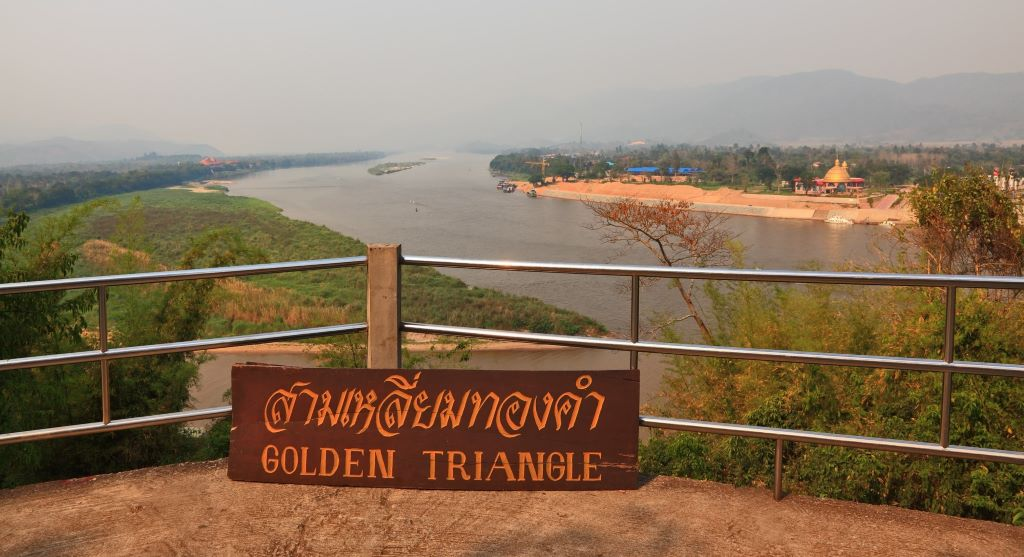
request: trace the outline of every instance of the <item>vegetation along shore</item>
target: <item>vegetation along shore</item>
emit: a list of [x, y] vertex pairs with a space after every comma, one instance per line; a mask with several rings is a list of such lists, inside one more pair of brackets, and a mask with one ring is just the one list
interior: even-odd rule
[[[10, 212], [1, 230], [2, 282], [359, 255], [366, 251], [365, 244], [321, 226], [286, 218], [276, 206], [252, 198], [228, 196], [221, 188], [194, 190], [162, 188], [103, 198], [31, 214]], [[359, 267], [335, 270], [110, 288], [110, 347], [130, 346], [360, 321], [365, 321], [365, 271]], [[229, 422], [221, 420], [206, 430], [169, 426], [105, 434], [99, 444], [96, 438], [72, 438], [0, 447], [0, 487], [191, 460], [225, 457]], [[604, 327], [591, 319], [529, 298], [471, 286], [428, 267], [403, 269], [403, 315], [410, 320], [492, 328], [568, 334], [604, 334]], [[85, 292], [13, 295], [2, 298], [0, 359], [96, 349], [96, 292]], [[98, 367], [83, 363], [41, 373], [31, 370], [10, 371], [0, 376], [0, 397], [10, 408], [32, 408], [33, 412], [0, 413], [0, 431], [19, 431], [95, 421], [99, 394]], [[180, 411], [189, 406], [203, 354], [187, 353], [118, 360], [110, 364], [112, 418]], [[322, 347], [312, 351], [326, 365], [365, 367], [365, 340], [360, 334], [317, 341]], [[434, 349], [416, 349], [405, 359], [406, 365], [452, 367], [468, 357], [469, 343], [437, 338]], [[40, 468], [37, 462], [60, 463]]]
[[150, 156], [119, 162], [46, 165], [0, 168], [0, 207], [24, 211], [30, 211], [66, 205], [104, 196], [171, 186], [193, 181], [233, 179], [256, 172], [279, 169], [346, 164], [372, 160], [385, 156], [380, 152], [348, 152], [248, 157], [226, 160], [193, 156]]
[[[324, 227], [285, 218], [274, 205], [207, 187], [201, 193], [187, 189], [151, 189], [33, 213], [10, 212], [0, 232], [0, 280], [10, 282], [89, 275], [365, 254], [364, 244]], [[715, 345], [930, 358], [940, 358], [944, 341], [943, 293], [934, 289], [775, 285], [681, 280], [666, 285], [678, 294], [684, 312], [655, 314], [650, 339]], [[665, 416], [901, 439], [931, 439], [938, 430], [943, 377], [935, 373], [673, 357], [653, 412]], [[365, 273], [360, 268], [218, 280], [110, 288], [110, 347], [135, 346], [214, 336], [364, 321]], [[886, 454], [793, 443], [785, 448], [787, 489], [797, 493], [888, 504], [1024, 525], [1024, 471], [1011, 465]], [[915, 221], [893, 231], [901, 241], [897, 255], [859, 268], [885, 272], [1020, 275], [1024, 272], [1024, 233], [1016, 197], [985, 174], [969, 169], [936, 172], [906, 194]], [[221, 421], [206, 429], [171, 426], [105, 434], [103, 438], [76, 438], [0, 447], [0, 485], [4, 486], [225, 455], [229, 422]], [[633, 200], [589, 204], [604, 242], [648, 250], [664, 265], [743, 267], [743, 256], [717, 214], [693, 212], [686, 203], [644, 203]], [[403, 313], [408, 320], [565, 334], [603, 334], [601, 324], [536, 300], [469, 286], [434, 270], [416, 267], [403, 270]], [[0, 318], [0, 358], [83, 351], [97, 348], [95, 291], [6, 296]], [[684, 476], [745, 485], [773, 482], [774, 446], [770, 441], [687, 434], [655, 434], [639, 448], [639, 464], [644, 473]], [[0, 431], [19, 431], [98, 420], [99, 366], [89, 364], [0, 373], [0, 394], [5, 404], [30, 411], [0, 414]], [[951, 444], [1020, 451], [1024, 426], [1024, 384], [1013, 378], [957, 375], [952, 384]], [[110, 362], [113, 419], [178, 411], [189, 405], [203, 354], [172, 354]], [[1004, 325], [1024, 320], [1024, 303], [1011, 292], [968, 290], [958, 295], [955, 354], [966, 361], [1024, 362], [1024, 331]], [[404, 363], [419, 367], [459, 365], [472, 347], [454, 339], [437, 339], [435, 350], [411, 350]], [[326, 365], [365, 366], [364, 338], [348, 335], [312, 352]], [[692, 331], [671, 326], [684, 320], [696, 324]]]
[[519, 150], [498, 155], [489, 163], [492, 173], [514, 179], [518, 190], [532, 197], [544, 197], [596, 202], [636, 199], [647, 203], [684, 202], [694, 211], [772, 218], [814, 220], [840, 224], [908, 224], [914, 221], [908, 194], [917, 187], [931, 185], [933, 173], [968, 166], [985, 173], [1012, 197], [1021, 197], [1024, 188], [1015, 163], [1024, 155], [1024, 145], [975, 144], [939, 146], [907, 145], [860, 146], [856, 145], [783, 147], [759, 146], [647, 145], [641, 141], [625, 146], [593, 150], [571, 145]]

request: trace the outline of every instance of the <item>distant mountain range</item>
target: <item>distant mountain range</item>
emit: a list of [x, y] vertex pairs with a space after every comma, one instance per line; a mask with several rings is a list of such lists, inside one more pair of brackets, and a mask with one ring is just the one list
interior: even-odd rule
[[[749, 77], [726, 83], [674, 89], [657, 89], [658, 76], [630, 76], [630, 86], [559, 98], [550, 96], [546, 87], [530, 88], [488, 107], [468, 110], [439, 124], [431, 123], [424, 149], [451, 144], [473, 152], [498, 152], [512, 147], [578, 143], [582, 124], [586, 144], [617, 144], [639, 139], [655, 142], [720, 145], [793, 144], [999, 142], [1024, 141], [1024, 72], [1000, 74], [966, 73], [917, 80], [906, 83], [862, 76], [845, 70], [822, 70], [771, 77]], [[70, 134], [78, 139], [60, 137], [27, 143], [0, 144], [0, 166], [101, 162], [137, 158], [146, 154], [224, 156], [219, 150], [207, 144], [185, 144], [165, 141], [150, 133], [124, 126], [109, 126]], [[408, 122], [408, 133], [390, 138], [397, 144], [424, 132], [422, 123]]]
[[[866, 77], [842, 70], [825, 70], [774, 77], [751, 77], [723, 84], [660, 91], [647, 88], [618, 89], [576, 99], [569, 103], [539, 103], [535, 100], [503, 107], [503, 114], [489, 114], [487, 130], [506, 130], [505, 141], [480, 133], [481, 140], [507, 143], [509, 137], [534, 138], [543, 133], [558, 143], [572, 138], [580, 122], [584, 122], [588, 140], [599, 141], [639, 139], [724, 145], [756, 143], [856, 143], [1008, 141], [1024, 139], [1024, 73], [996, 74], [955, 74], [903, 83]], [[530, 129], [525, 129], [519, 114], [529, 114]]]
[[156, 139], [145, 139], [90, 141], [61, 137], [38, 141], [15, 144], [0, 144], [0, 166], [8, 166], [115, 161], [136, 158], [152, 153], [165, 156], [171, 155], [223, 156], [222, 152], [212, 146], [203, 144], [184, 144]]

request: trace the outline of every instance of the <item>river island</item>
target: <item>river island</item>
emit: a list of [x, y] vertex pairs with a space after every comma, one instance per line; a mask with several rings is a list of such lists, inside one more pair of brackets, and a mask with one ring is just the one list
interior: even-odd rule
[[408, 161], [406, 162], [391, 162], [379, 164], [369, 168], [367, 171], [372, 175], [377, 176], [395, 173], [410, 169], [427, 163], [423, 161]]

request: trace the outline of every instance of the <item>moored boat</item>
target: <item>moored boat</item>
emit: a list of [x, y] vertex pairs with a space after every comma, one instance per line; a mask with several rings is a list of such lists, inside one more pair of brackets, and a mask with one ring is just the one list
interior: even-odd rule
[[836, 224], [855, 224], [851, 219], [838, 215], [831, 215], [825, 219], [825, 223]]

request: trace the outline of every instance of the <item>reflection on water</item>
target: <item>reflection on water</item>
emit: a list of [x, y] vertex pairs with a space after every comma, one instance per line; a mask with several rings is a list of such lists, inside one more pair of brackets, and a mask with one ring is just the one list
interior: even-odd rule
[[[231, 185], [231, 194], [258, 197], [282, 208], [286, 216], [313, 222], [367, 242], [401, 242], [405, 254], [477, 258], [583, 262], [657, 263], [650, 255], [640, 250], [622, 254], [620, 247], [603, 244], [598, 233], [585, 227], [593, 220], [587, 207], [575, 201], [526, 197], [520, 193], [505, 194], [496, 190], [488, 169], [489, 155], [453, 154], [409, 170], [382, 176], [371, 176], [365, 170], [380, 161], [343, 166], [273, 171], [244, 178]], [[734, 216], [726, 224], [746, 247], [746, 266], [770, 269], [794, 269], [815, 261], [826, 269], [849, 260], [864, 262], [871, 260], [870, 246], [874, 237], [887, 232], [884, 228], [864, 226], [831, 226], [821, 222], [781, 220]], [[443, 270], [476, 286], [491, 287], [515, 294], [528, 295], [588, 315], [621, 333], [628, 329], [628, 296], [623, 296], [624, 279], [491, 271]], [[643, 290], [645, 316], [653, 309], [683, 311], [679, 300], [663, 283]], [[397, 155], [387, 160], [414, 160], [426, 155]]]
[[[489, 156], [460, 154], [443, 157], [410, 170], [374, 177], [365, 170], [380, 161], [343, 166], [281, 170], [248, 176], [231, 185], [231, 194], [260, 198], [282, 208], [286, 216], [319, 224], [366, 242], [399, 242], [406, 254], [475, 258], [604, 263], [608, 262], [653, 264], [657, 261], [641, 250], [624, 253], [618, 247], [602, 243], [597, 232], [585, 228], [593, 219], [588, 209], [579, 202], [499, 193], [488, 170]], [[745, 265], [767, 269], [796, 269], [815, 262], [826, 270], [847, 261], [864, 263], [872, 260], [871, 244], [876, 241], [883, 243], [884, 228], [863, 226], [833, 226], [818, 222], [780, 220], [735, 216], [726, 225], [746, 247]], [[531, 296], [593, 317], [620, 335], [628, 331], [628, 278], [463, 270], [442, 270], [475, 286], [496, 288], [509, 293]], [[599, 350], [569, 349], [548, 351], [480, 351], [473, 353], [469, 366], [484, 369], [613, 369], [628, 366], [627, 353]], [[310, 357], [299, 355], [261, 355], [223, 352], [202, 367], [202, 383], [196, 394], [198, 407], [217, 405], [230, 382], [230, 365], [236, 362], [255, 361], [293, 365], [315, 365]], [[682, 303], [664, 281], [643, 288], [640, 311], [646, 319], [655, 312], [683, 313]], [[663, 355], [641, 355], [641, 403], [654, 400], [665, 368]], [[424, 155], [391, 156], [391, 161], [414, 160]]]

